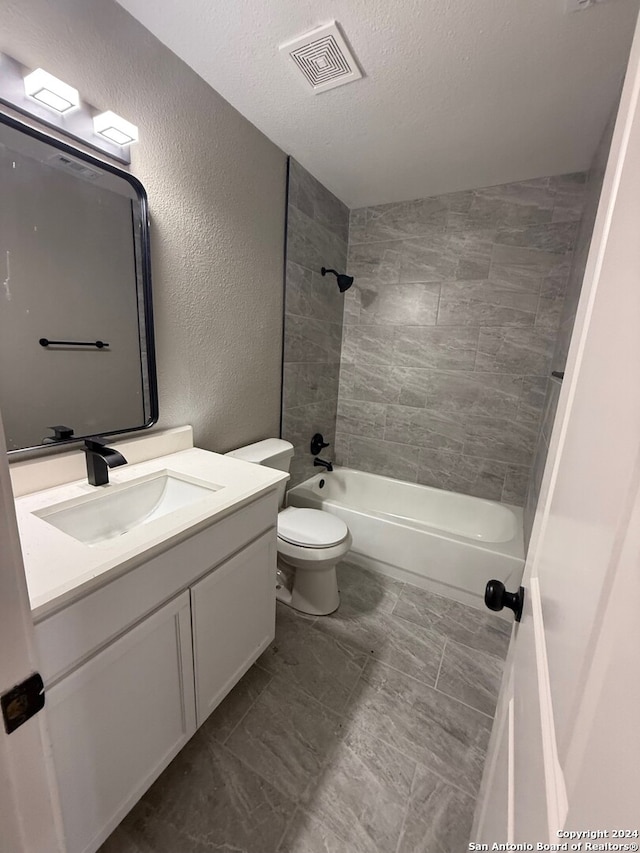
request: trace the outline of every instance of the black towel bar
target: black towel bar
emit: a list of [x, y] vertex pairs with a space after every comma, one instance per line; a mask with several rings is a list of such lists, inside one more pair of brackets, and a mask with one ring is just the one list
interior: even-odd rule
[[54, 340], [50, 340], [46, 338], [40, 338], [39, 342], [42, 347], [47, 347], [51, 345], [76, 346], [81, 346], [94, 347], [100, 349], [110, 346], [108, 345], [110, 344], [101, 340], [91, 341], [76, 341]]

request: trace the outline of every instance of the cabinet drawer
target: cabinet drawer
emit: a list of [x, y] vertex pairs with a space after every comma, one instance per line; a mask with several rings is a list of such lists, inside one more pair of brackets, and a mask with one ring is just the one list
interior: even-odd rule
[[278, 498], [274, 491], [142, 564], [35, 625], [35, 633], [41, 673], [47, 687], [119, 634], [151, 612], [268, 529], [274, 528], [277, 522]]

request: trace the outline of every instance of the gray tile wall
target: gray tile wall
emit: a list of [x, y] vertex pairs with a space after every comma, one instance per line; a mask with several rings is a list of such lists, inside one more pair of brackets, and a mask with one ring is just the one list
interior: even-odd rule
[[337, 462], [359, 469], [520, 505], [524, 502], [540, 425], [578, 227], [582, 215], [586, 177], [583, 173], [542, 179], [350, 211], [348, 272], [357, 279], [345, 296], [336, 443]]
[[[565, 295], [560, 316], [552, 367], [553, 371], [564, 371], [572, 333], [594, 225], [615, 122], [617, 108], [613, 113], [606, 127], [587, 178], [584, 199], [583, 214], [580, 223]], [[555, 416], [561, 384], [557, 379], [549, 377], [547, 381], [544, 409], [544, 419], [538, 434], [532, 474], [527, 491], [524, 516], [525, 542], [529, 541], [539, 495], [541, 483], [549, 447], [549, 440]]]
[[327, 458], [333, 458], [334, 448], [343, 316], [343, 297], [339, 292], [334, 276], [321, 277], [320, 268], [324, 266], [342, 271], [346, 268], [349, 219], [348, 208], [291, 158], [289, 176], [287, 244], [285, 295], [283, 413], [282, 437], [292, 442], [295, 448], [290, 486], [316, 473], [309, 451], [309, 442], [314, 432], [321, 432], [332, 445], [327, 450]]

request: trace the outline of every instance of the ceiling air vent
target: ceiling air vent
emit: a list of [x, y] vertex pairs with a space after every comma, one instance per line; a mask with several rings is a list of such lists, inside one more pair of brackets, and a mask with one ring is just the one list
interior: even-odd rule
[[316, 94], [351, 82], [363, 76], [356, 62], [338, 28], [338, 24], [334, 21], [326, 25], [321, 26], [292, 41], [280, 45], [279, 50], [290, 59], [301, 72]]

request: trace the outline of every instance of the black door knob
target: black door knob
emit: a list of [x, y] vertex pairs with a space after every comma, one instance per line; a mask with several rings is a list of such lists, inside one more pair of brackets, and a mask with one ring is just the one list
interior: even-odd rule
[[521, 585], [517, 593], [509, 593], [502, 582], [494, 579], [487, 582], [484, 599], [486, 606], [493, 611], [500, 611], [505, 607], [513, 611], [517, 622], [521, 622], [525, 591]]

